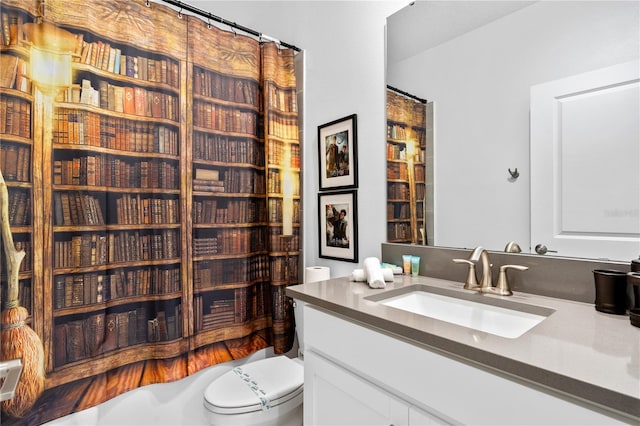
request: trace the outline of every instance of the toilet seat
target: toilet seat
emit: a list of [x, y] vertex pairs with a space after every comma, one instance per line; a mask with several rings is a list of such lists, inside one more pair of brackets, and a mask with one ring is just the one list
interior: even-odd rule
[[285, 356], [277, 356], [245, 364], [225, 373], [213, 381], [206, 389], [204, 395], [204, 405], [211, 412], [224, 415], [234, 415], [260, 411], [267, 411], [271, 409], [294, 399], [299, 399], [301, 404], [303, 390], [304, 374], [303, 365]]

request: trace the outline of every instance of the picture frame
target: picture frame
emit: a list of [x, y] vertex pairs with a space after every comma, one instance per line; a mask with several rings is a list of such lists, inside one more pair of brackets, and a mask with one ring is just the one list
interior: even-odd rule
[[353, 114], [318, 126], [319, 177], [319, 190], [328, 190], [352, 188], [356, 188], [358, 184], [357, 168], [357, 115]]
[[318, 194], [319, 234], [319, 257], [357, 263], [358, 259], [358, 235], [357, 194], [356, 190], [345, 190]]

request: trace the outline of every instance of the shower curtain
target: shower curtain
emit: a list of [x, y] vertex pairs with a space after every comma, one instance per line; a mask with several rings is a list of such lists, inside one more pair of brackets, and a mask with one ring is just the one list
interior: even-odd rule
[[[42, 345], [45, 389], [40, 393], [27, 376], [18, 390], [26, 396], [2, 403], [2, 424], [39, 424], [98, 404], [136, 387], [180, 379], [217, 363], [243, 357], [272, 345], [275, 353], [286, 353], [293, 344], [294, 319], [285, 286], [299, 282], [300, 212], [300, 151], [294, 51], [215, 27], [211, 23], [158, 4], [144, 1], [4, 0], [0, 9], [2, 30], [0, 93], [0, 165], [9, 189], [11, 228], [16, 247], [28, 252], [19, 272], [19, 301], [29, 314], [21, 326], [33, 329]], [[39, 50], [49, 52], [48, 61], [71, 61], [72, 84], [53, 83], [65, 67], [57, 64], [38, 69]], [[19, 347], [18, 341], [7, 341], [5, 331], [17, 325], [5, 323], [3, 315], [3, 360]], [[6, 308], [8, 279], [2, 252], [3, 312]], [[25, 354], [25, 360], [34, 364], [38, 358]], [[29, 27], [43, 18], [47, 25]]]

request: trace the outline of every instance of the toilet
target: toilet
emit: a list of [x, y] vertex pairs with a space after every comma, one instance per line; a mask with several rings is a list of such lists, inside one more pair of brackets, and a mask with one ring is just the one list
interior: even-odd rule
[[303, 415], [303, 393], [304, 373], [302, 357], [303, 343], [302, 311], [304, 302], [294, 301], [294, 314], [296, 321], [296, 332], [299, 344], [298, 358], [291, 359], [284, 355], [271, 357], [247, 363], [234, 368], [215, 379], [209, 384], [204, 393], [204, 405], [207, 411], [208, 420], [211, 425], [302, 425]]

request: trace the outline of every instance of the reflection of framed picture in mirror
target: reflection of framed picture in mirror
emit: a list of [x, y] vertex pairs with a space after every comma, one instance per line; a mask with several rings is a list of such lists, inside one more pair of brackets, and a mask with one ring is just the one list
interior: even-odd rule
[[318, 193], [319, 225], [319, 257], [353, 262], [358, 263], [357, 226], [357, 194], [355, 190], [348, 190], [328, 193]]
[[318, 127], [319, 163], [319, 190], [357, 188], [357, 118], [356, 113], [319, 126]]

